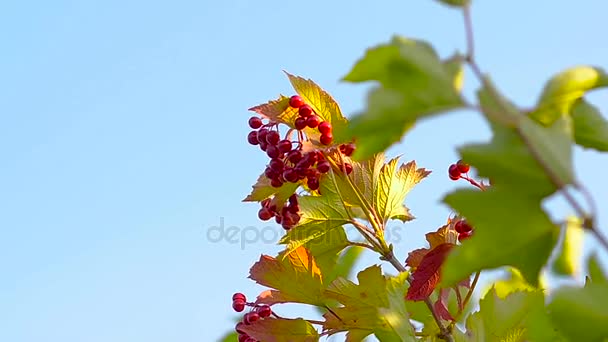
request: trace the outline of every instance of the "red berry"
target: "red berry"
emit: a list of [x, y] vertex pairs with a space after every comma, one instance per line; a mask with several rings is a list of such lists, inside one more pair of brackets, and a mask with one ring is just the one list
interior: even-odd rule
[[248, 312], [250, 313], [246, 313], [244, 316], [243, 322], [247, 325], [249, 325], [259, 320], [260, 317], [258, 313], [254, 312]]
[[294, 151], [289, 152], [287, 156], [287, 157], [290, 162], [295, 164], [299, 162], [303, 157], [301, 152], [297, 150], [292, 150]]
[[249, 144], [253, 145], [257, 145], [259, 144], [258, 137], [258, 132], [256, 131], [252, 131], [248, 134], [247, 139]]
[[322, 161], [318, 163], [316, 167], [319, 172], [322, 173], [328, 173], [331, 167], [330, 163], [326, 161]]
[[340, 145], [340, 151], [346, 156], [350, 156], [354, 153], [355, 149], [355, 145], [353, 143], [350, 143], [346, 144]]
[[269, 209], [265, 208], [261, 208], [258, 213], [258, 216], [260, 220], [266, 221], [270, 220], [273, 216], [273, 214]]
[[317, 115], [312, 115], [308, 117], [307, 116], [306, 122], [308, 127], [312, 128], [316, 128], [319, 124], [321, 120], [320, 119]]
[[247, 335], [246, 334], [243, 330], [244, 323], [242, 322], [238, 322], [235, 327], [235, 331], [239, 334], [243, 335]]
[[344, 163], [343, 166], [340, 166], [340, 170], [344, 172], [345, 171], [347, 175], [351, 173], [353, 169], [352, 165], [348, 163]]
[[278, 148], [274, 145], [268, 145], [266, 151], [266, 155], [267, 153], [268, 157], [273, 159], [278, 158], [281, 154], [281, 153]]
[[331, 133], [332, 129], [332, 127], [330, 123], [326, 121], [319, 122], [318, 129], [321, 134], [326, 134]]
[[468, 223], [466, 220], [459, 220], [454, 226], [455, 230], [459, 233], [463, 233], [468, 232], [472, 230], [472, 228]]
[[287, 206], [289, 212], [296, 214], [300, 211], [300, 208], [298, 204], [294, 204], [296, 205], [291, 205]]
[[260, 317], [265, 318], [270, 316], [272, 312], [271, 307], [267, 305], [263, 305], [257, 308], [257, 313], [258, 313]]
[[266, 151], [266, 150], [268, 146], [268, 144], [264, 141], [265, 142], [260, 142], [259, 144], [260, 148], [262, 151]]
[[301, 130], [305, 128], [306, 128], [307, 124], [306, 123], [306, 119], [302, 117], [299, 117], [295, 120], [294, 125], [297, 130]]
[[458, 161], [456, 164], [460, 173], [468, 173], [470, 169], [470, 165], [466, 163], [462, 160], [458, 160]]
[[278, 132], [276, 131], [269, 131], [267, 135], [266, 136], [266, 142], [270, 145], [277, 145], [280, 139], [280, 136]]
[[275, 220], [277, 224], [281, 224], [282, 222], [282, 216], [280, 215], [276, 215], [275, 218]]
[[257, 133], [259, 143], [262, 144], [262, 143], [266, 144], [267, 143], [266, 139], [267, 133], [268, 135], [269, 130], [265, 128], [262, 128], [258, 130], [258, 135]]
[[464, 240], [468, 238], [473, 235], [473, 231], [471, 230], [472, 231], [464, 232], [460, 233], [458, 236], [458, 240], [462, 242]]
[[298, 204], [298, 200], [297, 193], [296, 195], [295, 193], [291, 195], [288, 200], [290, 202], [288, 203], [292, 205], [296, 205]]
[[232, 301], [239, 300], [246, 302], [246, 296], [242, 293], [234, 293], [232, 297]]
[[299, 108], [304, 105], [305, 102], [304, 101], [300, 96], [296, 95], [295, 95], [290, 98], [289, 103], [290, 107], [295, 108]]
[[253, 129], [257, 129], [261, 127], [263, 123], [262, 124], [262, 120], [259, 117], [255, 116], [254, 116], [250, 118], [248, 122], [249, 126]]
[[279, 148], [280, 152], [286, 153], [291, 151], [292, 149], [292, 144], [290, 140], [285, 139], [278, 142], [277, 147]]
[[304, 118], [311, 116], [313, 112], [313, 108], [306, 104], [300, 107], [299, 108], [299, 115]]
[[299, 178], [299, 176], [295, 169], [293, 168], [287, 168], [283, 173], [283, 178], [287, 181], [293, 183], [294, 183], [298, 182]]
[[448, 170], [449, 178], [453, 180], [457, 180], [460, 178], [461, 174], [461, 173], [459, 170], [457, 165], [455, 164], [451, 164]]
[[319, 179], [315, 177], [312, 177], [307, 179], [307, 185], [310, 190], [318, 190], [320, 186], [319, 181]]
[[281, 187], [283, 185], [283, 181], [279, 180], [281, 179], [276, 178], [275, 179], [271, 179], [271, 186], [277, 188]]
[[238, 342], [245, 342], [249, 339], [251, 338], [248, 335], [244, 334], [239, 334], [238, 337]]
[[284, 168], [284, 163], [282, 160], [278, 159], [272, 159], [269, 164], [269, 167], [273, 170], [277, 172], [281, 172]]
[[237, 312], [241, 312], [243, 311], [245, 307], [245, 303], [244, 301], [236, 300], [234, 302], [233, 300], [232, 308]]
[[267, 167], [264, 172], [265, 176], [269, 179], [271, 180], [274, 179], [278, 179], [279, 177], [279, 172], [275, 170], [270, 167]]
[[320, 137], [320, 142], [324, 145], [330, 145], [333, 139], [333, 137], [332, 133], [328, 133], [326, 134], [322, 134]]

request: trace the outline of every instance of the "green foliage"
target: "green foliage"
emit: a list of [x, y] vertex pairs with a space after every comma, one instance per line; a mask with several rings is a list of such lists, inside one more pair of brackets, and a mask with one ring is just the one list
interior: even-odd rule
[[596, 149], [597, 151], [608, 152], [608, 121], [602, 116], [597, 108], [584, 100], [579, 100], [572, 106], [572, 118], [574, 126], [574, 135], [576, 143], [583, 147]]
[[581, 220], [575, 217], [569, 217], [563, 230], [560, 248], [556, 257], [552, 265], [552, 271], [558, 275], [573, 276], [578, 275], [580, 270], [580, 266], [583, 248], [584, 233]]

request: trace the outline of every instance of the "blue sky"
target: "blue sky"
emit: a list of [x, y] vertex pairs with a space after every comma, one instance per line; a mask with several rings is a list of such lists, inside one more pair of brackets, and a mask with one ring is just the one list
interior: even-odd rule
[[[464, 46], [460, 13], [429, 0], [360, 2], [220, 1], [7, 1], [0, 12], [0, 232], [0, 341], [214, 341], [233, 326], [230, 295], [237, 290], [254, 297], [261, 289], [246, 279], [249, 267], [263, 253], [274, 254], [279, 248], [268, 242], [243, 243], [239, 235], [236, 243], [209, 241], [208, 230], [223, 220], [225, 227], [265, 227], [256, 217], [257, 205], [240, 203], [266, 162], [265, 156], [246, 143], [248, 108], [292, 91], [281, 69], [313, 79], [335, 97], [347, 115], [363, 108], [367, 86], [339, 82], [367, 47], [389, 40], [396, 33], [433, 41], [443, 57]], [[587, 62], [608, 68], [608, 48], [603, 31], [597, 29], [608, 9], [606, 2], [594, 0], [567, 2], [517, 0], [507, 2], [477, 1], [473, 7], [479, 61], [504, 91], [523, 107], [533, 104], [546, 78], [566, 67]], [[409, 250], [424, 245], [424, 233], [442, 224], [449, 212], [438, 200], [458, 185], [448, 180], [445, 170], [456, 159], [455, 146], [488, 137], [487, 129], [476, 114], [463, 112], [421, 123], [393, 152], [436, 171], [408, 196], [407, 204], [419, 219], [407, 225], [394, 225], [401, 236], [395, 247], [403, 260]], [[596, 153], [577, 151], [578, 175], [589, 186], [599, 204], [599, 213], [608, 212], [605, 178], [608, 159]], [[608, 92], [599, 90], [588, 98], [605, 111], [608, 107]], [[361, 264], [378, 263], [377, 257], [367, 255]], [[475, 85], [468, 77], [466, 91], [471, 95]], [[607, 230], [608, 217], [601, 215], [599, 224]], [[566, 208], [560, 201], [551, 201], [552, 208]], [[290, 315], [311, 312], [285, 309]]]

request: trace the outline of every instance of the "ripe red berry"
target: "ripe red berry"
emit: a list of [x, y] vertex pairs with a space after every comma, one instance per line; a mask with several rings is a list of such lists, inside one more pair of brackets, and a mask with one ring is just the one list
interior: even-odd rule
[[272, 310], [270, 306], [266, 305], [263, 305], [257, 308], [257, 312], [261, 318], [265, 318], [270, 316], [272, 312]]
[[473, 235], [473, 230], [471, 230], [471, 231], [459, 233], [458, 238], [458, 240], [462, 242], [464, 240], [468, 238]]
[[278, 148], [274, 145], [268, 145], [266, 151], [266, 155], [267, 153], [268, 157], [273, 159], [276, 158], [280, 158], [278, 157], [282, 154], [281, 153]]
[[455, 164], [451, 164], [448, 170], [449, 178], [453, 180], [457, 180], [460, 179], [461, 173], [459, 170], [457, 165]]
[[287, 168], [283, 173], [283, 178], [287, 181], [293, 183], [294, 183], [298, 182], [299, 178], [299, 176], [297, 172], [294, 168]]
[[305, 128], [306, 128], [307, 124], [306, 123], [306, 119], [302, 117], [298, 117], [294, 122], [294, 125], [297, 130], [301, 130]]
[[278, 179], [279, 177], [279, 172], [275, 170], [270, 167], [267, 167], [264, 172], [265, 176], [269, 179], [271, 180], [274, 179]]
[[294, 151], [289, 152], [287, 156], [287, 157], [290, 162], [295, 164], [299, 162], [303, 157], [301, 152], [297, 150], [292, 150]]
[[322, 173], [328, 173], [331, 167], [330, 163], [326, 161], [322, 161], [318, 163], [316, 167], [319, 172]]
[[267, 133], [268, 135], [269, 130], [265, 128], [260, 128], [257, 133], [258, 141], [260, 144], [265, 144], [267, 143], [266, 139]]
[[282, 222], [282, 216], [280, 215], [276, 215], [275, 218], [275, 220], [277, 224], [281, 224]]
[[232, 301], [239, 300], [246, 302], [246, 296], [242, 293], [234, 293], [232, 297]]
[[276, 131], [269, 131], [267, 135], [266, 136], [266, 142], [270, 145], [277, 145], [280, 139], [280, 136], [278, 132]]
[[320, 186], [319, 181], [319, 179], [315, 177], [311, 177], [307, 179], [307, 185], [310, 190], [318, 190]]
[[265, 208], [261, 208], [258, 213], [258, 216], [260, 220], [266, 221], [270, 220], [274, 215], [273, 214], [269, 209]]
[[304, 118], [311, 116], [313, 114], [313, 110], [312, 107], [306, 104], [299, 107], [299, 115]]
[[297, 193], [296, 195], [295, 193], [291, 195], [288, 200], [290, 202], [288, 203], [292, 205], [296, 205], [298, 204], [298, 200]]
[[249, 325], [259, 320], [259, 314], [255, 312], [249, 312], [244, 315], [243, 323], [244, 321], [245, 325]]
[[292, 144], [290, 140], [284, 139], [286, 140], [280, 140], [277, 145], [278, 149], [279, 147], [280, 152], [286, 153], [291, 151], [292, 149]]
[[320, 137], [320, 142], [324, 145], [330, 145], [333, 139], [333, 137], [332, 133], [328, 133], [326, 134], [322, 134]]
[[466, 220], [459, 220], [454, 226], [455, 230], [459, 233], [463, 233], [468, 232], [472, 230], [472, 228], [468, 223]]
[[458, 160], [456, 164], [460, 173], [465, 173], [469, 172], [470, 168], [470, 165], [466, 163], [462, 160]]
[[331, 133], [332, 129], [332, 127], [330, 123], [326, 121], [319, 122], [318, 129], [321, 134], [326, 134]]
[[277, 188], [281, 187], [283, 185], [283, 181], [279, 180], [281, 179], [276, 178], [275, 179], [271, 179], [271, 186]]
[[236, 300], [232, 302], [232, 308], [237, 312], [241, 312], [243, 311], [245, 307], [245, 303], [244, 301]]
[[295, 95], [290, 98], [289, 103], [290, 107], [295, 108], [299, 108], [305, 104], [305, 103], [301, 96]]
[[244, 334], [239, 334], [238, 337], [238, 342], [247, 342], [248, 338], [249, 340], [250, 338], [248, 335]]
[[352, 165], [348, 163], [344, 163], [343, 167], [341, 164], [340, 169], [340, 170], [344, 172], [345, 171], [347, 175], [351, 173], [353, 169]]
[[266, 151], [266, 150], [268, 146], [268, 144], [264, 141], [265, 142], [260, 142], [259, 144], [260, 148], [262, 151]]
[[273, 171], [280, 172], [284, 169], [284, 163], [282, 160], [278, 159], [272, 159], [269, 164], [269, 169], [270, 167]]
[[258, 137], [258, 132], [256, 131], [252, 131], [248, 134], [247, 139], [249, 144], [253, 145], [257, 145], [259, 144]]
[[352, 143], [348, 143], [346, 144], [340, 145], [340, 151], [346, 156], [352, 156], [355, 150], [355, 145]]
[[250, 118], [248, 122], [249, 126], [253, 129], [257, 129], [261, 127], [263, 125], [262, 121], [259, 117], [255, 116], [254, 116]]
[[306, 120], [307, 126], [311, 128], [316, 128], [319, 124], [321, 120], [320, 119], [317, 115], [310, 115]]
[[294, 204], [296, 205], [291, 205], [287, 206], [289, 212], [296, 214], [300, 211], [300, 208], [298, 204]]

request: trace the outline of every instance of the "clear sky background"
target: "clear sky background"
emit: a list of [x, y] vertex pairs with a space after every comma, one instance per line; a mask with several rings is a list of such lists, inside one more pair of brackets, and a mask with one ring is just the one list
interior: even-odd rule
[[[464, 46], [460, 13], [429, 0], [407, 1], [135, 1], [58, 1], [4, 1], [0, 10], [0, 341], [53, 342], [214, 341], [233, 327], [230, 295], [237, 290], [254, 297], [261, 289], [246, 278], [250, 265], [263, 253], [274, 254], [279, 250], [272, 242], [210, 241], [207, 232], [215, 225], [264, 228], [256, 216], [258, 205], [240, 203], [267, 162], [264, 155], [246, 143], [248, 108], [279, 96], [293, 94], [281, 69], [313, 79], [333, 95], [348, 116], [363, 108], [367, 87], [339, 82], [367, 47], [386, 41], [395, 33], [431, 40], [443, 57]], [[566, 67], [587, 62], [608, 68], [608, 50], [604, 26], [608, 5], [604, 0], [560, 1], [476, 1], [473, 8], [479, 63], [520, 106], [532, 106], [546, 78]], [[450, 211], [438, 200], [459, 185], [446, 178], [447, 166], [456, 160], [455, 146], [488, 137], [487, 128], [478, 115], [464, 112], [422, 123], [400, 144], [390, 151], [436, 171], [409, 195], [407, 204], [419, 219], [406, 225], [394, 224], [396, 251], [403, 260], [409, 250], [424, 245], [424, 233], [442, 225]], [[599, 203], [601, 227], [608, 229], [607, 156], [578, 150], [576, 156], [579, 177], [588, 185]], [[596, 91], [588, 99], [608, 112], [608, 91]], [[360, 265], [381, 262], [367, 254]], [[476, 85], [468, 76], [466, 90], [470, 95]], [[552, 208], [566, 208], [561, 201], [550, 201]], [[283, 309], [287, 315], [312, 312]]]

